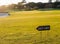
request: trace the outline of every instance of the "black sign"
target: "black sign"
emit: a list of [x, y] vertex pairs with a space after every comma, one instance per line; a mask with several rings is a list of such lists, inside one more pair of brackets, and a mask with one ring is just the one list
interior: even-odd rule
[[43, 26], [39, 26], [38, 25], [37, 30], [40, 31], [50, 30], [50, 25], [45, 25]]

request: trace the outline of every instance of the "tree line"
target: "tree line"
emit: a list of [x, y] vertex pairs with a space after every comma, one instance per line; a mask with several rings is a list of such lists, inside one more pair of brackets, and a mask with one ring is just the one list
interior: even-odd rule
[[34, 2], [24, 3], [18, 2], [18, 4], [13, 4], [6, 6], [2, 6], [1, 8], [0, 6], [0, 9], [3, 7], [3, 9], [6, 8], [4, 9], [11, 10], [17, 10], [15, 11], [21, 10], [19, 11], [24, 10], [33, 10], [46, 9], [51, 9], [52, 8], [57, 9], [55, 8], [60, 9], [60, 2], [48, 3], [44, 3], [40, 2], [36, 3]]

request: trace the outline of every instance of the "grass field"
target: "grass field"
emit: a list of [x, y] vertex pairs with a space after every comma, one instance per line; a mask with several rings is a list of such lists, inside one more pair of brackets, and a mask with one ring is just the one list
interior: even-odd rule
[[[51, 11], [21, 11], [15, 12], [17, 11], [13, 12], [9, 12], [10, 14], [10, 16], [4, 18], [0, 18], [0, 44], [60, 44], [60, 10], [53, 10]], [[41, 25], [50, 25], [51, 27], [50, 31], [44, 31], [40, 32], [42, 31], [37, 31], [36, 28]]]

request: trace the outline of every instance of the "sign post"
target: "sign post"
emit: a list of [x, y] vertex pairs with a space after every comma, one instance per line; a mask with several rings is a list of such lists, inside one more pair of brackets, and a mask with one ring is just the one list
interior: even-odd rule
[[39, 43], [42, 43], [42, 37], [43, 39], [42, 35], [43, 37], [43, 32], [41, 31], [49, 31], [50, 29], [50, 25], [42, 25], [44, 26], [39, 26], [38, 25], [37, 30], [40, 31], [40, 38], [41, 42]]

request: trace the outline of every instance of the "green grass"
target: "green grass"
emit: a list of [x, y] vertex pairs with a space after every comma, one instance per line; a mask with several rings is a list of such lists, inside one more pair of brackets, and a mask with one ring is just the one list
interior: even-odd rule
[[[23, 11], [13, 12], [9, 12], [11, 15], [5, 18], [0, 18], [0, 44], [60, 44], [60, 10], [54, 10], [50, 11]], [[42, 31], [37, 31], [36, 28], [41, 25], [50, 25], [51, 26], [51, 30], [49, 31], [44, 31], [40, 32]], [[41, 35], [42, 33], [42, 37]]]

